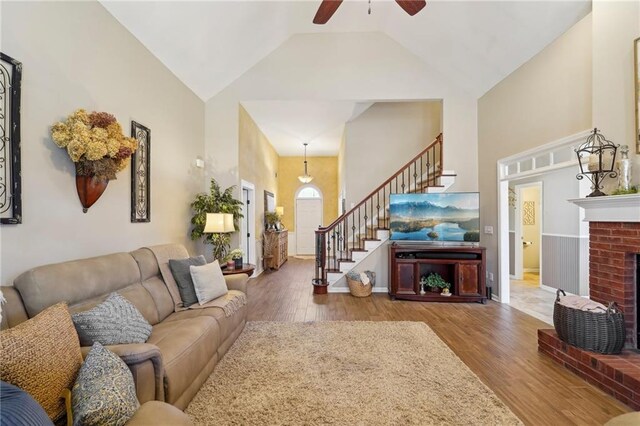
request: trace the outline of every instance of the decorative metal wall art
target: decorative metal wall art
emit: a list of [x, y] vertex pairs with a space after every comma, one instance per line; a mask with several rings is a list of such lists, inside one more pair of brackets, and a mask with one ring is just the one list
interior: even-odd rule
[[0, 52], [0, 224], [17, 224], [22, 223], [21, 194], [21, 168], [20, 145], [20, 102], [21, 86], [22, 64], [18, 61]]
[[138, 143], [138, 147], [131, 160], [131, 222], [150, 222], [150, 183], [150, 129], [132, 120], [131, 127], [131, 135]]
[[535, 225], [535, 202], [533, 201], [524, 201], [523, 204], [523, 225]]

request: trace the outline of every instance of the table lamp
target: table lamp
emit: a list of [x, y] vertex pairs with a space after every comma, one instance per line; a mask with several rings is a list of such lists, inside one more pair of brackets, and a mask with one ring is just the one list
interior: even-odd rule
[[224, 213], [207, 213], [205, 225], [203, 232], [212, 234], [211, 238], [213, 247], [213, 258], [221, 261], [225, 257], [230, 245], [230, 236], [229, 234], [235, 231], [233, 216], [232, 214]]

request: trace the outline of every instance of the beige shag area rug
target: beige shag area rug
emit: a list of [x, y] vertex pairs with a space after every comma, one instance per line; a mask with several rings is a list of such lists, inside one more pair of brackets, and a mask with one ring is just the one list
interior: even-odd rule
[[238, 340], [222, 360], [185, 411], [197, 425], [430, 425], [521, 425], [520, 421], [437, 336], [426, 324], [417, 322], [323, 322], [305, 323], [249, 322]]

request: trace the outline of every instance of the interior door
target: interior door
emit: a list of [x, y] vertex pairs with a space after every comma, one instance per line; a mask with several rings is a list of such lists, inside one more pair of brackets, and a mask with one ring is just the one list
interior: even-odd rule
[[322, 199], [296, 199], [296, 225], [295, 229], [296, 239], [296, 251], [298, 255], [315, 255], [315, 231], [322, 223]]
[[241, 246], [245, 253], [245, 263], [249, 263], [251, 258], [250, 253], [251, 248], [250, 239], [251, 235], [249, 230], [251, 229], [250, 225], [249, 204], [250, 206], [249, 191], [247, 188], [243, 188], [243, 216], [241, 230]]

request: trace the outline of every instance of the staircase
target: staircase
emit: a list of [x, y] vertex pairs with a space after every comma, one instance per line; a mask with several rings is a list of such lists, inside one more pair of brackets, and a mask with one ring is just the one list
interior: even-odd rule
[[442, 192], [453, 183], [456, 174], [444, 173], [442, 167], [442, 133], [434, 141], [359, 203], [326, 227], [321, 227], [315, 231], [316, 242], [315, 253], [316, 258], [314, 288], [317, 293], [323, 293], [340, 279], [390, 237], [388, 209], [390, 194]]

